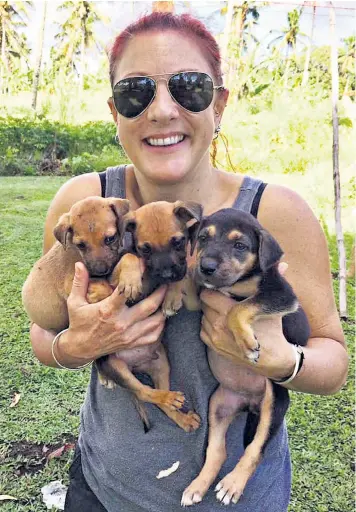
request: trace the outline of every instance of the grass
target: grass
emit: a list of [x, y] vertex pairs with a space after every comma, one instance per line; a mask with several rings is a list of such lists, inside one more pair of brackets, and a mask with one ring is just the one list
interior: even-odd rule
[[[55, 192], [65, 179], [60, 177], [0, 178], [2, 192], [0, 200], [1, 219], [0, 232], [0, 273], [1, 277], [0, 298], [0, 354], [1, 360], [0, 401], [0, 494], [8, 494], [16, 497], [18, 501], [2, 502], [2, 511], [42, 511], [47, 510], [41, 501], [40, 488], [54, 479], [60, 479], [66, 484], [71, 450], [61, 457], [47, 462], [42, 454], [42, 446], [57, 447], [71, 441], [77, 436], [79, 424], [79, 411], [88, 381], [89, 371], [77, 372], [67, 372], [50, 369], [39, 364], [32, 355], [28, 339], [29, 323], [22, 309], [20, 294], [22, 284], [34, 262], [40, 256], [43, 224], [47, 208]], [[353, 321], [347, 321], [344, 325], [352, 361], [348, 384], [338, 395], [330, 397], [322, 397], [293, 393], [288, 419], [294, 473], [292, 498], [290, 512], [352, 512], [353, 508], [353, 435], [354, 383], [352, 379], [354, 365], [353, 348], [355, 331]], [[333, 272], [337, 272], [337, 259], [335, 239], [329, 235], [330, 253]], [[351, 281], [348, 285], [349, 301], [349, 318], [354, 319], [354, 285]], [[22, 394], [17, 407], [9, 408], [14, 392]], [[352, 236], [346, 235], [347, 254], [350, 255]], [[304, 188], [301, 180], [299, 187]]]

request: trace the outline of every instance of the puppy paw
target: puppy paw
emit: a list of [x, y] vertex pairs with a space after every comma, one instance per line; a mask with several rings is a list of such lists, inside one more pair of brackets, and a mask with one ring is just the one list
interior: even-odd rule
[[236, 504], [241, 496], [243, 492], [245, 486], [242, 482], [246, 480], [243, 478], [239, 479], [232, 471], [231, 473], [218, 483], [215, 489], [216, 493], [216, 499], [225, 505], [229, 505], [231, 503]]
[[110, 379], [106, 377], [99, 372], [98, 373], [98, 378], [101, 385], [108, 389], [113, 389], [116, 387], [116, 383]]
[[185, 507], [193, 505], [197, 503], [201, 502], [204, 496], [208, 490], [212, 482], [209, 482], [199, 476], [193, 480], [189, 486], [184, 490], [181, 500], [181, 506]]
[[86, 298], [88, 302], [92, 304], [101, 301], [111, 295], [113, 291], [111, 287], [107, 281], [103, 280], [101, 281], [90, 281], [89, 284]]
[[165, 317], [174, 316], [181, 308], [183, 304], [183, 295], [180, 290], [172, 289], [168, 288], [165, 298], [162, 305], [162, 311]]

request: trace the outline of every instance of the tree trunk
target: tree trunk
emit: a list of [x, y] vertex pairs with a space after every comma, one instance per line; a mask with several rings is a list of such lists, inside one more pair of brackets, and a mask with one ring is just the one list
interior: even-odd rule
[[225, 76], [228, 76], [229, 68], [229, 63], [228, 52], [229, 42], [231, 31], [233, 18], [234, 4], [233, 0], [228, 0], [225, 27], [221, 43], [222, 49], [222, 69]]
[[169, 12], [173, 13], [174, 11], [174, 1], [166, 1], [160, 0], [162, 1], [153, 1], [152, 4], [152, 12]]
[[44, 1], [43, 6], [42, 20], [38, 38], [37, 48], [37, 52], [34, 77], [32, 93], [32, 107], [36, 112], [37, 98], [41, 67], [42, 58], [43, 52], [43, 46], [45, 26], [46, 21], [47, 3], [48, 2]]
[[0, 86], [0, 92], [5, 95], [5, 69], [6, 49], [6, 35], [5, 24], [5, 20], [3, 17], [2, 22], [2, 34], [1, 55], [1, 65]]
[[339, 269], [339, 309], [341, 318], [347, 318], [346, 282], [346, 262], [345, 251], [341, 219], [341, 206], [340, 185], [339, 162], [339, 141], [338, 118], [339, 77], [338, 68], [338, 54], [336, 37], [335, 32], [335, 11], [332, 2], [330, 2], [329, 14], [330, 28], [331, 52], [332, 91], [332, 114], [333, 136], [333, 169], [334, 191], [334, 199], [335, 223], [337, 240]]
[[288, 85], [289, 72], [290, 66], [290, 47], [288, 43], [287, 49], [286, 62], [284, 76], [284, 89], [287, 89]]
[[311, 51], [313, 43], [313, 37], [315, 25], [316, 6], [316, 2], [314, 2], [313, 5], [313, 9], [312, 24], [310, 38], [309, 45], [308, 45], [306, 57], [304, 69], [302, 83], [302, 87], [305, 87], [307, 84], [309, 76], [309, 66], [311, 54]]
[[84, 85], [85, 65], [85, 35], [84, 31], [85, 29], [86, 28], [82, 27], [82, 31], [81, 52], [81, 56], [80, 77], [80, 99], [82, 99], [84, 89]]

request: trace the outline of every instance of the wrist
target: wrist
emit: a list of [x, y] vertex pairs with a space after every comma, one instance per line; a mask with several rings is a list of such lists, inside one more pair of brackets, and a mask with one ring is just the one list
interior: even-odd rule
[[290, 344], [291, 349], [293, 353], [293, 362], [287, 373], [287, 367], [284, 375], [277, 378], [273, 378], [274, 382], [281, 384], [286, 384], [292, 381], [297, 375], [301, 369], [303, 364], [304, 358], [304, 353], [302, 348], [298, 345], [294, 344]]
[[78, 354], [78, 348], [76, 343], [73, 339], [73, 333], [69, 328], [57, 334], [52, 343], [52, 353], [53, 357], [56, 362], [58, 367], [69, 369], [79, 369], [80, 367], [84, 367], [88, 365], [92, 362], [94, 358], [87, 355], [84, 357]]

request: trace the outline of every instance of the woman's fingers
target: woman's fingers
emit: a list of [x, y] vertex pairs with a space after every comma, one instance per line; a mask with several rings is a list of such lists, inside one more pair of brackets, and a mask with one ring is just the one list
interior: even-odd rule
[[164, 328], [165, 319], [161, 311], [157, 311], [157, 312], [145, 319], [136, 322], [126, 328], [121, 333], [121, 322], [116, 326], [116, 330], [120, 333], [120, 343], [130, 347], [145, 344], [144, 340], [149, 338], [151, 343], [157, 340]]

